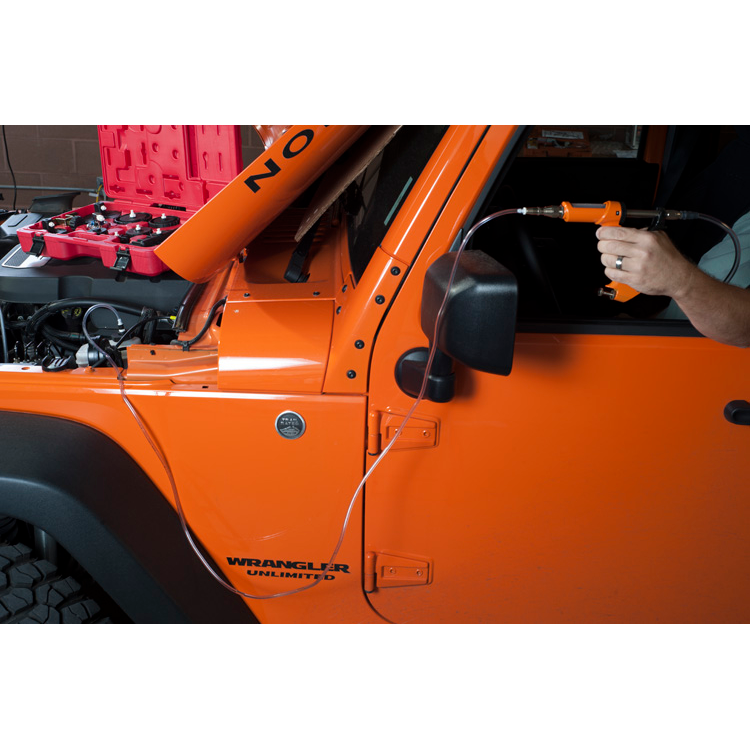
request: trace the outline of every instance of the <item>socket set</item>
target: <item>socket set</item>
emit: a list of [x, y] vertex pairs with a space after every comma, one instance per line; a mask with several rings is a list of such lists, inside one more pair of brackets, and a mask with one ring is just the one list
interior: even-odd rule
[[108, 269], [154, 277], [170, 269], [153, 253], [155, 248], [182, 225], [242, 170], [241, 144], [239, 126], [98, 126], [104, 190], [111, 199], [73, 210], [59, 216], [44, 219], [18, 231], [18, 238], [24, 252], [34, 256], [70, 260], [83, 256], [99, 258]]

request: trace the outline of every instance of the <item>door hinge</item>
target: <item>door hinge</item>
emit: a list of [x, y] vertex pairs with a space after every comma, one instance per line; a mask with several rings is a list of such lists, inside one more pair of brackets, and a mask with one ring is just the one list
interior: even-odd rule
[[424, 585], [431, 584], [432, 564], [429, 559], [387, 553], [369, 552], [365, 554], [364, 577], [364, 587], [365, 593], [372, 593], [377, 588], [400, 587], [405, 586]]
[[[438, 443], [439, 421], [435, 419], [412, 416], [391, 450], [399, 450], [435, 447]], [[368, 414], [368, 424], [367, 451], [369, 455], [377, 455], [385, 448], [395, 435], [397, 430], [402, 423], [405, 415], [372, 410]]]

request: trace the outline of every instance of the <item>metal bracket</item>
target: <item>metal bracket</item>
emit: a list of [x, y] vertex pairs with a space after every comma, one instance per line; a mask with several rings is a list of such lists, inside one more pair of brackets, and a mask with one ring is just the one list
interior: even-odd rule
[[[439, 420], [421, 417], [412, 417], [409, 421], [391, 450], [396, 450], [427, 448], [435, 447], [438, 443], [439, 429]], [[382, 451], [394, 436], [397, 430], [401, 425], [405, 415], [383, 412], [373, 410], [368, 413], [368, 435], [367, 450], [369, 455], [376, 455]]]
[[432, 578], [432, 561], [426, 558], [409, 557], [387, 553], [368, 552], [365, 557], [364, 582], [364, 593], [372, 593], [377, 588], [384, 588], [423, 585], [431, 584]]

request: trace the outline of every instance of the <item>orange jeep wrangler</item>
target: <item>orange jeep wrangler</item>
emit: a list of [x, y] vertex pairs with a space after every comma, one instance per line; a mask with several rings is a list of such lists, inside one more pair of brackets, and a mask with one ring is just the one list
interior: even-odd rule
[[[663, 205], [676, 211], [702, 211], [730, 225], [747, 209], [746, 178], [722, 169], [746, 150], [744, 131], [719, 126], [259, 126], [266, 152], [187, 213], [182, 202], [183, 181], [143, 162], [130, 209], [107, 175], [138, 171], [137, 154], [152, 155], [163, 134], [144, 126], [101, 126], [107, 200], [19, 229], [19, 240], [0, 265], [0, 622], [573, 623], [746, 622], [750, 618], [750, 496], [741, 472], [750, 449], [749, 408], [725, 408], [747, 397], [748, 354], [702, 337], [687, 321], [669, 313], [668, 300], [639, 295], [623, 303], [607, 284], [595, 242], [595, 222], [552, 221], [517, 209], [562, 206], [604, 209], [615, 200], [633, 226], [664, 219]], [[721, 228], [696, 220], [667, 225], [684, 252], [697, 260], [723, 236]]]

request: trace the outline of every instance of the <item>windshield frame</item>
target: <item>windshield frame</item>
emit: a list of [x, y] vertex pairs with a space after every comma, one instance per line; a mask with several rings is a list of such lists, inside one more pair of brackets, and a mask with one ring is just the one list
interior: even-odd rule
[[448, 131], [448, 125], [402, 126], [387, 146], [349, 186], [342, 197], [344, 211], [346, 218], [349, 259], [355, 284], [359, 281], [377, 248], [381, 243], [426, 166]]

